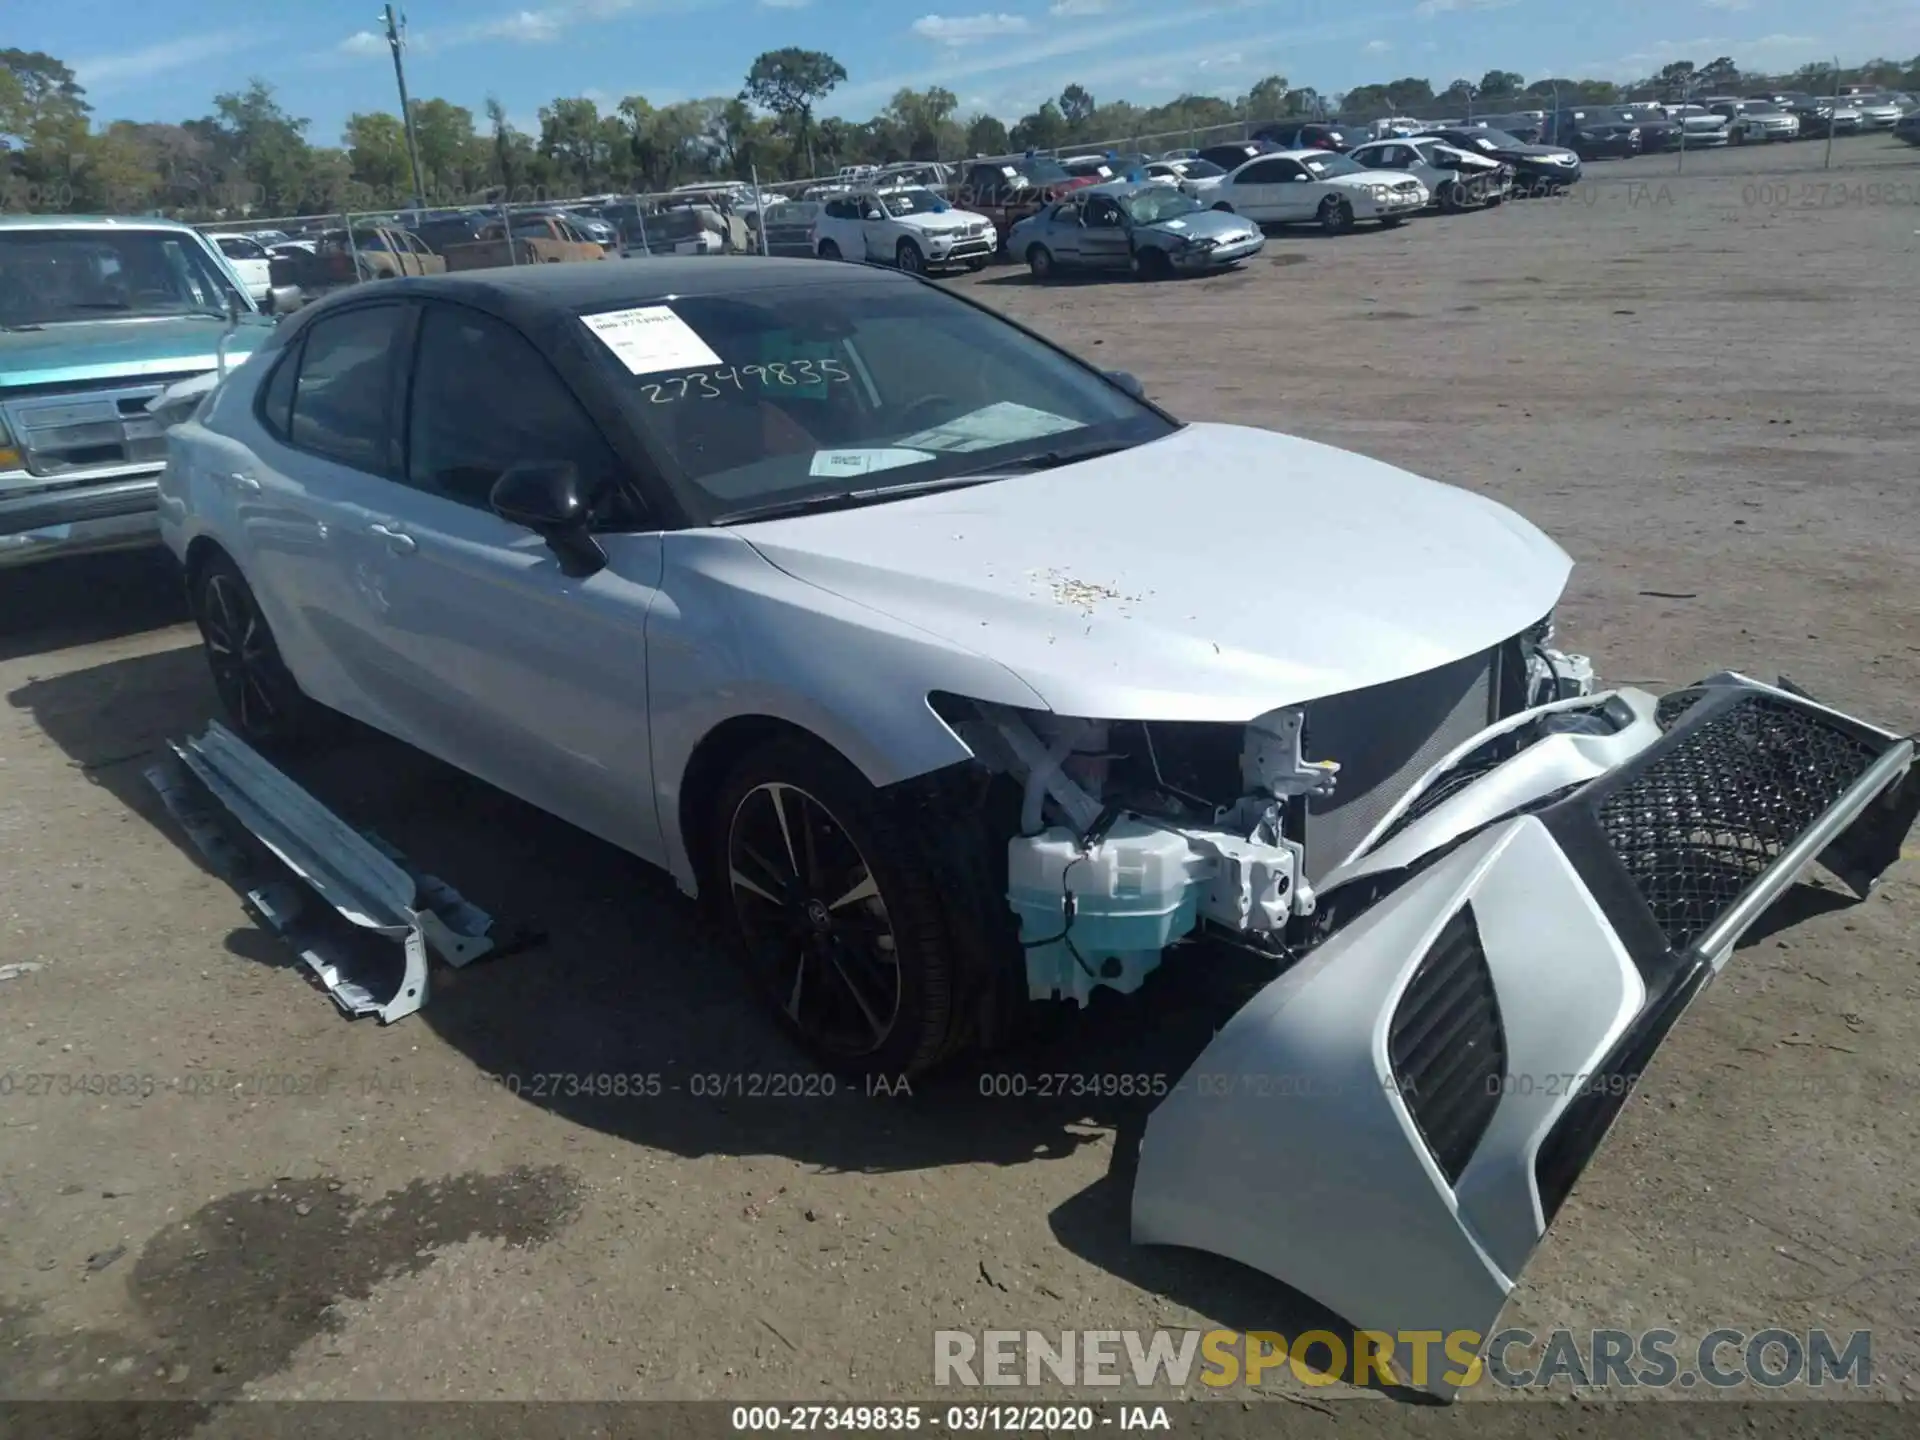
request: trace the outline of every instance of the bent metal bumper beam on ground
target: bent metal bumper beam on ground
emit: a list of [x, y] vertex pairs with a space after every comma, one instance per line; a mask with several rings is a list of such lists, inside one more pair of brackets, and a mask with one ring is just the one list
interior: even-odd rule
[[[1227, 1023], [1146, 1125], [1133, 1199], [1134, 1240], [1212, 1250], [1262, 1270], [1333, 1309], [1357, 1328], [1386, 1336], [1398, 1378], [1450, 1397], [1460, 1381], [1445, 1364], [1414, 1365], [1419, 1335], [1488, 1337], [1522, 1269], [1661, 1042], [1753, 924], [1816, 859], [1862, 897], [1897, 856], [1920, 804], [1913, 743], [1778, 688], [1725, 674], [1664, 698], [1616, 692], [1659, 736], [1600, 776], [1539, 794], [1532, 804], [1439, 847], [1402, 882], [1266, 988]], [[1474, 788], [1500, 783], [1497, 766], [1444, 803], [1470, 805]]]
[[[170, 744], [178, 762], [162, 762], [145, 773], [167, 806], [212, 864], [245, 892], [256, 913], [292, 945], [342, 1010], [351, 1015], [373, 1014], [386, 1024], [416, 1012], [427, 1000], [429, 950], [457, 968], [497, 949], [490, 918], [437, 879], [408, 871], [394, 852], [355, 830], [216, 721], [200, 737]], [[371, 963], [309, 922], [300, 887], [280, 881], [250, 884], [244, 852], [224, 832], [218, 815], [196, 794], [187, 773], [288, 870], [358, 930], [400, 942], [402, 965]]]

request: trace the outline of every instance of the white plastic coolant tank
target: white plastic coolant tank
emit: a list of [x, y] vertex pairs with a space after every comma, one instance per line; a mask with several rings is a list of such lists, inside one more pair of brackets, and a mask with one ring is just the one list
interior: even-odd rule
[[[1020, 939], [1025, 943], [1030, 997], [1037, 999], [1070, 996], [1083, 1005], [1097, 984], [1131, 993], [1159, 963], [1162, 950], [1194, 929], [1199, 888], [1193, 875], [1204, 863], [1181, 835], [1123, 816], [1089, 852], [1082, 853], [1076, 834], [1059, 826], [1009, 842], [1009, 902], [1020, 921]], [[1075, 913], [1070, 926], [1065, 917], [1064, 895], [1069, 889], [1075, 897]]]

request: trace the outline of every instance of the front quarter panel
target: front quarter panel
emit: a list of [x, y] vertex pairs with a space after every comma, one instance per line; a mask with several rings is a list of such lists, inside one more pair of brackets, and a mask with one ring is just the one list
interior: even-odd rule
[[697, 893], [695, 869], [680, 822], [681, 795], [689, 763], [702, 740], [730, 719], [764, 716], [800, 727], [838, 751], [878, 788], [970, 758], [971, 753], [926, 703], [936, 689], [1017, 707], [1044, 708], [1041, 698], [999, 663], [860, 604], [796, 579], [769, 562], [750, 544], [750, 527], [676, 531], [667, 537], [662, 593], [648, 619], [649, 688], [657, 798], [668, 867], [683, 890]]

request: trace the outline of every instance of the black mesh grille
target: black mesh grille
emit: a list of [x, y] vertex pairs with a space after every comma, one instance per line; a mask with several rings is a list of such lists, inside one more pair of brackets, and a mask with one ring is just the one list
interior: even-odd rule
[[1492, 978], [1470, 906], [1454, 914], [1413, 975], [1392, 1018], [1388, 1047], [1394, 1081], [1423, 1138], [1450, 1185], [1458, 1179], [1488, 1126], [1503, 1087], [1506, 1059], [1502, 1024]]
[[1690, 690], [1673, 693], [1663, 697], [1656, 704], [1656, 723], [1663, 732], [1670, 731], [1675, 725], [1702, 697], [1702, 691]]
[[[1819, 714], [1770, 696], [1753, 694], [1698, 720], [1689, 733], [1676, 734], [1665, 754], [1602, 802], [1597, 816], [1609, 844], [1641, 894], [1671, 946], [1682, 949], [1708, 930], [1735, 901], [1876, 760], [1876, 749]], [[1682, 715], [1660, 715], [1669, 730], [1682, 725]], [[1683, 695], [1688, 707], [1700, 697]]]

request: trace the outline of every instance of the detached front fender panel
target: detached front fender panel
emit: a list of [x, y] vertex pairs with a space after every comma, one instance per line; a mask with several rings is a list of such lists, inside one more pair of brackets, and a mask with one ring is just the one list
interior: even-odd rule
[[1816, 858], [1863, 894], [1895, 857], [1920, 808], [1911, 743], [1787, 691], [1727, 675], [1662, 700], [1656, 714], [1662, 737], [1548, 804], [1461, 838], [1269, 985], [1222, 1029], [1146, 1126], [1133, 1201], [1134, 1239], [1211, 1250], [1263, 1270], [1388, 1340], [1398, 1376], [1450, 1395], [1461, 1374], [1415, 1363], [1419, 1334], [1487, 1336], [1527, 1260], [1667, 1033], [1725, 963], [1738, 939]]

